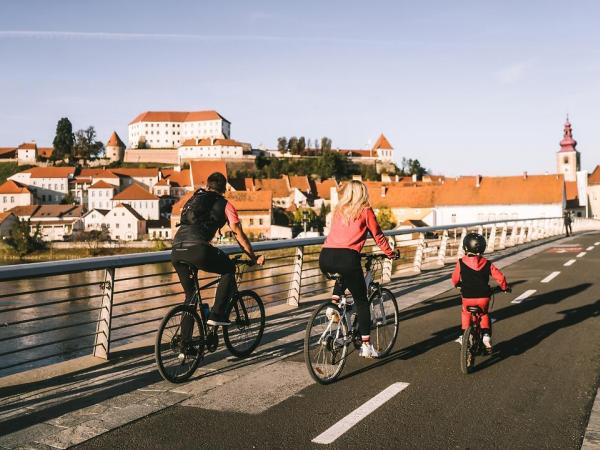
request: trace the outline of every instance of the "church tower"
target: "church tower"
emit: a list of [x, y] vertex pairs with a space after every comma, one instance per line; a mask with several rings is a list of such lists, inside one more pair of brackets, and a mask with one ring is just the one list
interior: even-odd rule
[[577, 143], [573, 138], [572, 131], [572, 127], [567, 115], [567, 119], [564, 126], [564, 134], [563, 138], [560, 142], [560, 149], [557, 153], [557, 170], [559, 174], [563, 174], [566, 181], [576, 181], [576, 175], [580, 168], [580, 152], [576, 150]]
[[122, 161], [124, 156], [125, 145], [114, 130], [105, 146], [105, 150], [106, 156], [111, 162], [115, 162]]

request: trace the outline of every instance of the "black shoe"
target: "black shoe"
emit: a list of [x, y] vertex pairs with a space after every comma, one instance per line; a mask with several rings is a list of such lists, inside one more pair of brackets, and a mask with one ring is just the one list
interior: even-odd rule
[[211, 312], [207, 321], [207, 325], [214, 326], [227, 326], [232, 325], [230, 321], [221, 317], [220, 317], [213, 312]]

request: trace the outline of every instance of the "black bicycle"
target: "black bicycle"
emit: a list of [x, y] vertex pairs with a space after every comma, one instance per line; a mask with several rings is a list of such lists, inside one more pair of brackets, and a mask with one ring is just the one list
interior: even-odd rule
[[[336, 304], [330, 301], [318, 306], [311, 316], [305, 333], [304, 348], [305, 363], [312, 378], [320, 384], [329, 384], [336, 380], [342, 372], [348, 353], [348, 348], [352, 345], [358, 350], [362, 344], [362, 340], [358, 330], [356, 312], [347, 304], [348, 296], [344, 295]], [[399, 320], [399, 311], [396, 299], [392, 292], [373, 280], [373, 264], [387, 259], [386, 255], [376, 254], [361, 254], [361, 257], [366, 259], [365, 270], [365, 282], [368, 288], [368, 298], [371, 316], [371, 342], [379, 354], [379, 358], [387, 356], [393, 347], [397, 337]], [[327, 278], [335, 280], [340, 278], [340, 274], [326, 274]]]
[[[181, 383], [190, 378], [204, 357], [206, 351], [213, 353], [218, 347], [219, 340], [218, 331], [219, 326], [211, 326], [206, 324], [209, 309], [207, 304], [203, 302], [200, 294], [201, 290], [214, 286], [219, 282], [219, 278], [199, 287], [196, 267], [187, 263], [196, 286], [195, 293], [190, 302], [176, 306], [170, 310], [161, 323], [157, 333], [155, 347], [155, 357], [159, 372], [164, 379], [173, 383]], [[239, 291], [237, 287], [246, 268], [253, 265], [253, 261], [241, 260], [238, 255], [234, 260], [236, 267], [236, 284], [235, 289], [226, 306], [225, 313], [232, 325], [222, 327], [223, 339], [227, 348], [234, 356], [242, 358], [251, 354], [260, 343], [265, 328], [265, 312], [263, 303], [258, 294], [250, 290]]]
[[[478, 306], [467, 306], [467, 310], [470, 314], [470, 324], [465, 330], [462, 337], [460, 358], [461, 370], [464, 374], [469, 374], [474, 370], [476, 357], [482, 356], [491, 354], [483, 342], [483, 335], [480, 323], [484, 311]], [[510, 287], [505, 291], [500, 290], [498, 286], [491, 290], [492, 299], [488, 314], [489, 314], [493, 308], [494, 295], [499, 292], [511, 292]]]

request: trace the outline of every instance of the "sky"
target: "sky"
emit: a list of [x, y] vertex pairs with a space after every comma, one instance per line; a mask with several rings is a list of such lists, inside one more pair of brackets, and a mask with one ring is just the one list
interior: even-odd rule
[[126, 141], [128, 122], [143, 110], [217, 110], [232, 123], [232, 138], [259, 146], [275, 147], [277, 136], [331, 137], [335, 148], [365, 148], [383, 132], [395, 148], [395, 159], [416, 158], [434, 173], [450, 175], [472, 174], [501, 175], [555, 172], [555, 157], [567, 112], [570, 117], [585, 169], [592, 170], [600, 159], [600, 1], [460, 1], [293, 1], [101, 0], [0, 0], [0, 146], [12, 146], [34, 139], [40, 146], [51, 145], [58, 119], [68, 116], [76, 130], [93, 125], [104, 142], [114, 129]]

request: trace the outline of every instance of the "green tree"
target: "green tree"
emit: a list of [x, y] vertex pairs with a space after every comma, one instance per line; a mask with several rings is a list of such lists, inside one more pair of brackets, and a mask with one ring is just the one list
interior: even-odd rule
[[54, 151], [51, 158], [54, 161], [60, 161], [71, 156], [74, 143], [74, 136], [71, 122], [66, 117], [60, 119], [57, 124], [56, 131], [56, 135], [53, 142]]
[[84, 160], [84, 161], [97, 158], [104, 150], [104, 144], [100, 141], [96, 139], [96, 132], [93, 126], [89, 126], [88, 128], [79, 130], [75, 132], [75, 141], [73, 147], [73, 159], [78, 160]]
[[304, 154], [306, 147], [306, 141], [304, 136], [302, 136], [298, 139], [297, 150], [298, 154], [302, 155], [303, 154]]
[[427, 169], [421, 166], [421, 164], [418, 159], [412, 159], [402, 158], [400, 172], [401, 175], [416, 175], [419, 180], [426, 174], [429, 173]]
[[326, 137], [322, 137], [321, 140], [321, 148], [323, 152], [330, 151], [331, 151], [332, 147], [332, 141], [330, 138]]
[[279, 152], [284, 153], [287, 151], [287, 138], [285, 137], [279, 137], [277, 140], [277, 147]]
[[77, 204], [76, 199], [72, 193], [70, 192], [66, 194], [61, 201], [61, 204], [68, 205]]
[[298, 154], [298, 138], [295, 136], [293, 136], [289, 138], [288, 143], [288, 150], [289, 150], [291, 154]]
[[376, 215], [377, 220], [380, 226], [383, 230], [387, 230], [395, 228], [397, 224], [396, 219], [392, 211], [389, 207], [384, 207], [380, 207]]
[[25, 221], [17, 221], [10, 230], [10, 235], [6, 241], [15, 251], [20, 258], [22, 258], [36, 250], [44, 249], [46, 245], [42, 240], [40, 227], [37, 225], [32, 234], [31, 229], [31, 224], [29, 220]]
[[141, 138], [140, 139], [137, 144], [137, 148], [140, 149], [145, 149], [149, 148], [149, 147], [145, 139]]

